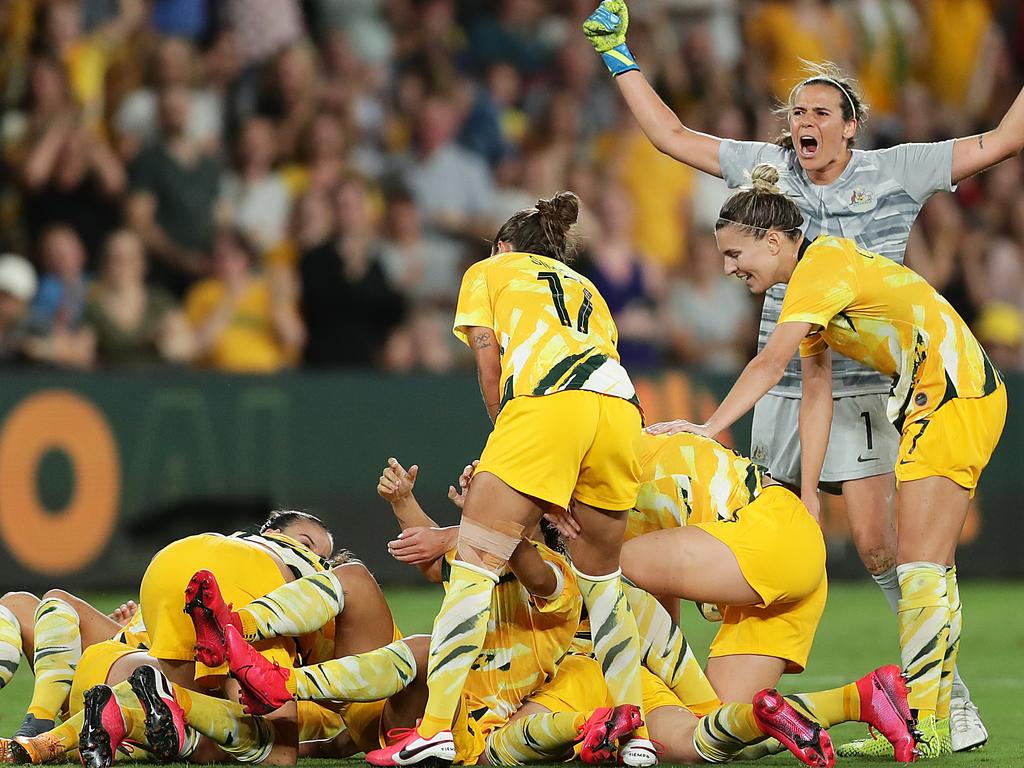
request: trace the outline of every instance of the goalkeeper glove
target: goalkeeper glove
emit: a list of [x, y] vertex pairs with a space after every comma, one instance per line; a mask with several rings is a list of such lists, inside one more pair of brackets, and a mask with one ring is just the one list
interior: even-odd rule
[[628, 9], [624, 0], [604, 0], [583, 24], [583, 31], [597, 52], [601, 54], [604, 62], [613, 76], [618, 76], [625, 72], [640, 69], [624, 41], [628, 25]]

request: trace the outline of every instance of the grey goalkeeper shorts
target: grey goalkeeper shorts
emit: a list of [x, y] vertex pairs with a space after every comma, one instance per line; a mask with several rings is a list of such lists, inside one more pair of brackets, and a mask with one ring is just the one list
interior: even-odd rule
[[[841, 397], [833, 399], [833, 418], [828, 446], [819, 483], [822, 490], [838, 494], [841, 482], [894, 472], [897, 458], [900, 436], [886, 416], [887, 396], [882, 393]], [[798, 487], [800, 483], [799, 399], [782, 397], [768, 394], [755, 405], [751, 437], [751, 458], [757, 464], [766, 468], [776, 480]]]

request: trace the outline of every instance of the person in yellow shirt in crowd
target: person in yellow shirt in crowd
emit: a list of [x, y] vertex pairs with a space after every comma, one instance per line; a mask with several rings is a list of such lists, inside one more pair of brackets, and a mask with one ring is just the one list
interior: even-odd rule
[[293, 302], [275, 298], [267, 278], [254, 270], [257, 253], [244, 234], [237, 229], [225, 228], [216, 233], [214, 244], [214, 276], [199, 282], [190, 289], [185, 299], [185, 313], [196, 334], [196, 365], [223, 371], [265, 373], [280, 370], [293, 361], [304, 340], [304, 330]]

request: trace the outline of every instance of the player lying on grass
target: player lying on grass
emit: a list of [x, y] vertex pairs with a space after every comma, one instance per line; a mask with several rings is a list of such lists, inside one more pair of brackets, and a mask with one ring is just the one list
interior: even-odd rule
[[[763, 163], [752, 170], [753, 187], [734, 194], [724, 205], [715, 229], [727, 272], [744, 280], [756, 294], [779, 282], [789, 284], [778, 323], [764, 349], [750, 362], [706, 425], [672, 422], [648, 428], [653, 432], [689, 431], [711, 437], [732, 425], [780, 378], [791, 356], [800, 350], [803, 372], [801, 411], [802, 477], [818, 478], [827, 444], [832, 410], [830, 355], [833, 349], [892, 377], [888, 415], [901, 434], [897, 477], [898, 561], [902, 591], [899, 616], [901, 659], [909, 687], [909, 702], [923, 735], [918, 744], [928, 758], [950, 750], [936, 719], [948, 718], [962, 619], [953, 565], [956, 547], [973, 491], [1001, 435], [1007, 408], [1006, 388], [981, 346], [951, 305], [919, 276], [902, 265], [862, 249], [851, 240], [823, 236], [809, 242], [800, 232], [802, 217], [796, 205], [778, 190], [779, 169]], [[816, 484], [806, 481], [801, 496], [814, 497]]]
[[[654, 739], [668, 745], [660, 757], [669, 762], [719, 761], [768, 755], [769, 748], [739, 753], [772, 735], [808, 764], [829, 763], [832, 746], [822, 728], [852, 721], [868, 722], [894, 743], [901, 760], [913, 759], [914, 741], [909, 729], [905, 687], [895, 666], [883, 667], [850, 684], [832, 690], [807, 693], [781, 699], [771, 690], [788, 664], [790, 671], [803, 670], [825, 596], [809, 610], [798, 604], [785, 619], [786, 596], [781, 596], [773, 609], [723, 607], [727, 619], [711, 653], [723, 662], [714, 671], [736, 697], [733, 704], [721, 706], [681, 633], [661, 604], [645, 591], [625, 581], [624, 590], [641, 634], [643, 663], [654, 675], [643, 676], [648, 726]], [[643, 436], [641, 493], [630, 524], [633, 533], [700, 520], [703, 513], [713, 520], [733, 518], [761, 493], [762, 473], [747, 460], [710, 439], [688, 434], [663, 438]], [[428, 571], [455, 538], [451, 529], [435, 529], [410, 494], [418, 469], [407, 472], [393, 458], [382, 475], [380, 488], [393, 505], [404, 530], [402, 538], [388, 545], [394, 555]], [[588, 692], [604, 690], [592, 680], [578, 684], [560, 667], [554, 692], [542, 700], [562, 704], [546, 708], [586, 719], [587, 711], [608, 705], [601, 696], [588, 696]], [[536, 727], [549, 735], [554, 752], [535, 759], [552, 759], [561, 753], [572, 717], [539, 718]], [[672, 548], [664, 546], [651, 558], [670, 568]], [[745, 522], [741, 541], [757, 550], [760, 545]], [[745, 672], [766, 683], [755, 691], [745, 690]], [[459, 479], [463, 490], [469, 486], [474, 469], [470, 464]], [[761, 701], [761, 716], [755, 718], [751, 702]], [[762, 654], [777, 663], [759, 667]], [[703, 595], [704, 599], [726, 596], [724, 591]], [[645, 536], [626, 543], [625, 551]], [[820, 533], [812, 520], [812, 529], [820, 542]], [[784, 491], [799, 506], [799, 499]]]
[[65, 710], [73, 673], [83, 649], [121, 634], [125, 625], [136, 615], [137, 605], [133, 600], [123, 604], [109, 615], [103, 614], [85, 601], [62, 590], [54, 589], [44, 594], [42, 599], [28, 592], [10, 592], [0, 597], [0, 689], [8, 684], [18, 669], [22, 653], [30, 662], [34, 673], [33, 694], [26, 714], [15, 736], [33, 736], [52, 728], [58, 711]]

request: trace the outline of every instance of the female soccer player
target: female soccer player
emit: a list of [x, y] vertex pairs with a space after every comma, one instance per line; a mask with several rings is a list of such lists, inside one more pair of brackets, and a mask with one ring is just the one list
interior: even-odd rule
[[[822, 233], [848, 237], [867, 249], [902, 263], [911, 227], [924, 202], [937, 191], [953, 189], [957, 183], [1020, 152], [1024, 145], [1024, 93], [1018, 96], [996, 129], [980, 135], [929, 144], [905, 144], [883, 150], [863, 151], [852, 149], [869, 111], [858, 94], [855, 83], [832, 66], [818, 67], [791, 91], [785, 111], [789, 123], [778, 144], [724, 140], [688, 129], [657, 95], [638, 68], [626, 44], [628, 12], [625, 0], [605, 0], [584, 24], [584, 31], [602, 57], [644, 133], [660, 151], [694, 168], [725, 179], [732, 188], [745, 183], [747, 171], [759, 162], [769, 162], [783, 169], [780, 187], [794, 200], [804, 220], [799, 226], [810, 240]], [[898, 437], [885, 420], [885, 397], [889, 384], [884, 378], [848, 359], [836, 356], [832, 372], [835, 401], [832, 431], [820, 481], [828, 488], [840, 485], [857, 551], [896, 612], [900, 591], [894, 567], [895, 535], [891, 506]], [[780, 380], [755, 407], [751, 455], [775, 477], [794, 488], [801, 485], [798, 421], [800, 390], [799, 366], [793, 360]], [[956, 751], [982, 746], [988, 736], [962, 682], [957, 678], [953, 736]], [[785, 290], [777, 285], [766, 292], [758, 347], [763, 348], [778, 318]], [[817, 501], [806, 499], [815, 512]]]
[[921, 749], [926, 756], [937, 756], [941, 748], [935, 717], [947, 717], [961, 623], [960, 601], [952, 569], [956, 546], [970, 498], [1002, 432], [1007, 407], [1005, 387], [979, 343], [950, 304], [914, 272], [847, 239], [823, 236], [812, 242], [800, 234], [801, 215], [796, 205], [775, 186], [780, 174], [774, 166], [762, 164], [752, 170], [753, 188], [734, 194], [723, 207], [715, 229], [727, 272], [745, 281], [753, 292], [762, 293], [777, 282], [789, 284], [777, 326], [706, 425], [670, 422], [652, 429], [661, 433], [684, 430], [712, 437], [746, 413], [781, 377], [794, 352], [800, 350], [803, 380], [800, 420], [803, 495], [810, 498], [825, 455], [833, 409], [830, 349], [874, 368], [892, 381], [886, 412], [900, 434], [897, 476], [897, 568], [902, 594], [898, 616], [903, 669], [910, 687], [909, 701], [922, 730]]
[[[615, 705], [641, 705], [640, 648], [637, 629], [622, 592], [618, 562], [627, 513], [635, 499], [640, 471], [634, 445], [640, 433], [641, 417], [635, 392], [616, 350], [617, 332], [606, 304], [592, 283], [566, 265], [577, 247], [570, 231], [578, 216], [578, 197], [565, 191], [514, 214], [495, 235], [491, 256], [473, 265], [464, 275], [454, 323], [454, 333], [474, 350], [485, 406], [494, 424], [466, 499], [448, 589], [434, 625], [428, 668], [429, 699], [422, 722], [398, 746], [393, 755], [399, 765], [455, 759], [451, 727], [470, 666], [477, 657], [487, 631], [492, 592], [513, 551], [549, 508], [566, 508], [573, 499], [585, 531], [572, 550], [575, 574], [598, 639], [596, 647]], [[654, 765], [657, 757], [642, 725], [619, 751], [627, 765]]]

